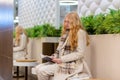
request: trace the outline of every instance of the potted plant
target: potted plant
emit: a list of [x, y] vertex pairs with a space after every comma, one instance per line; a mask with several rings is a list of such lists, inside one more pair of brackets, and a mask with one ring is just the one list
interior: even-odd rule
[[110, 13], [106, 14], [103, 14], [101, 13], [97, 15], [91, 15], [86, 17], [82, 17], [82, 21], [85, 28], [89, 34], [113, 34], [120, 33], [120, 21], [119, 23], [120, 19], [120, 10], [116, 10], [110, 9]]

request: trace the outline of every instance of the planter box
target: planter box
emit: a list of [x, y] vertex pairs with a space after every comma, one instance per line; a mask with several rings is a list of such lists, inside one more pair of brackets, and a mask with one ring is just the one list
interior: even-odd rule
[[120, 34], [106, 34], [102, 35], [92, 35], [90, 36], [91, 42], [92, 43], [88, 46], [85, 56], [86, 54], [86, 58], [91, 70], [93, 77], [98, 78], [109, 80], [120, 80], [120, 75], [119, 77], [120, 71]]

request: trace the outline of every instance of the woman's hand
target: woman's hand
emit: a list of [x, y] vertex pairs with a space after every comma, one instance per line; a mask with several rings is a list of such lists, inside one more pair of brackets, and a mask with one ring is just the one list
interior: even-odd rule
[[52, 58], [52, 59], [56, 57], [53, 55], [51, 55], [50, 58]]
[[57, 58], [52, 58], [52, 61], [58, 64], [61, 64], [62, 63], [61, 59]]

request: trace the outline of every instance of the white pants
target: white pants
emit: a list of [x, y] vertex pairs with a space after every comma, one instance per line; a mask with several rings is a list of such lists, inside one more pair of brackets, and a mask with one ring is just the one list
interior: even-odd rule
[[36, 66], [35, 70], [36, 68], [36, 72], [37, 74], [38, 80], [49, 80], [50, 78], [50, 76], [54, 75], [55, 71], [57, 71], [58, 65], [56, 64], [51, 64], [43, 63], [45, 64], [41, 64], [37, 66]]

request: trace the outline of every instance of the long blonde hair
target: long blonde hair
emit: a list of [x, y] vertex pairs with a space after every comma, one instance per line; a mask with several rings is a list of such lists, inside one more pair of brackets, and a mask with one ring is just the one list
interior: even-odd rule
[[[75, 12], [70, 12], [72, 13], [68, 13], [65, 17], [64, 22], [66, 18], [68, 18], [70, 30], [69, 34], [69, 38], [71, 49], [71, 50], [75, 50], [77, 48], [78, 44], [78, 38], [77, 33], [79, 30], [80, 29], [84, 30], [85, 32], [85, 29], [83, 27], [79, 17], [77, 13]], [[63, 22], [62, 35], [65, 34], [66, 30], [65, 24]], [[89, 44], [89, 37], [86, 31], [86, 37], [87, 41], [86, 39], [87, 43], [86, 41], [87, 45], [86, 43], [87, 47]]]
[[[20, 43], [20, 36], [23, 32], [27, 37], [27, 35], [24, 29], [20, 26], [16, 26], [15, 31], [15, 44], [18, 46]], [[27, 38], [27, 43], [28, 41], [28, 36]]]

